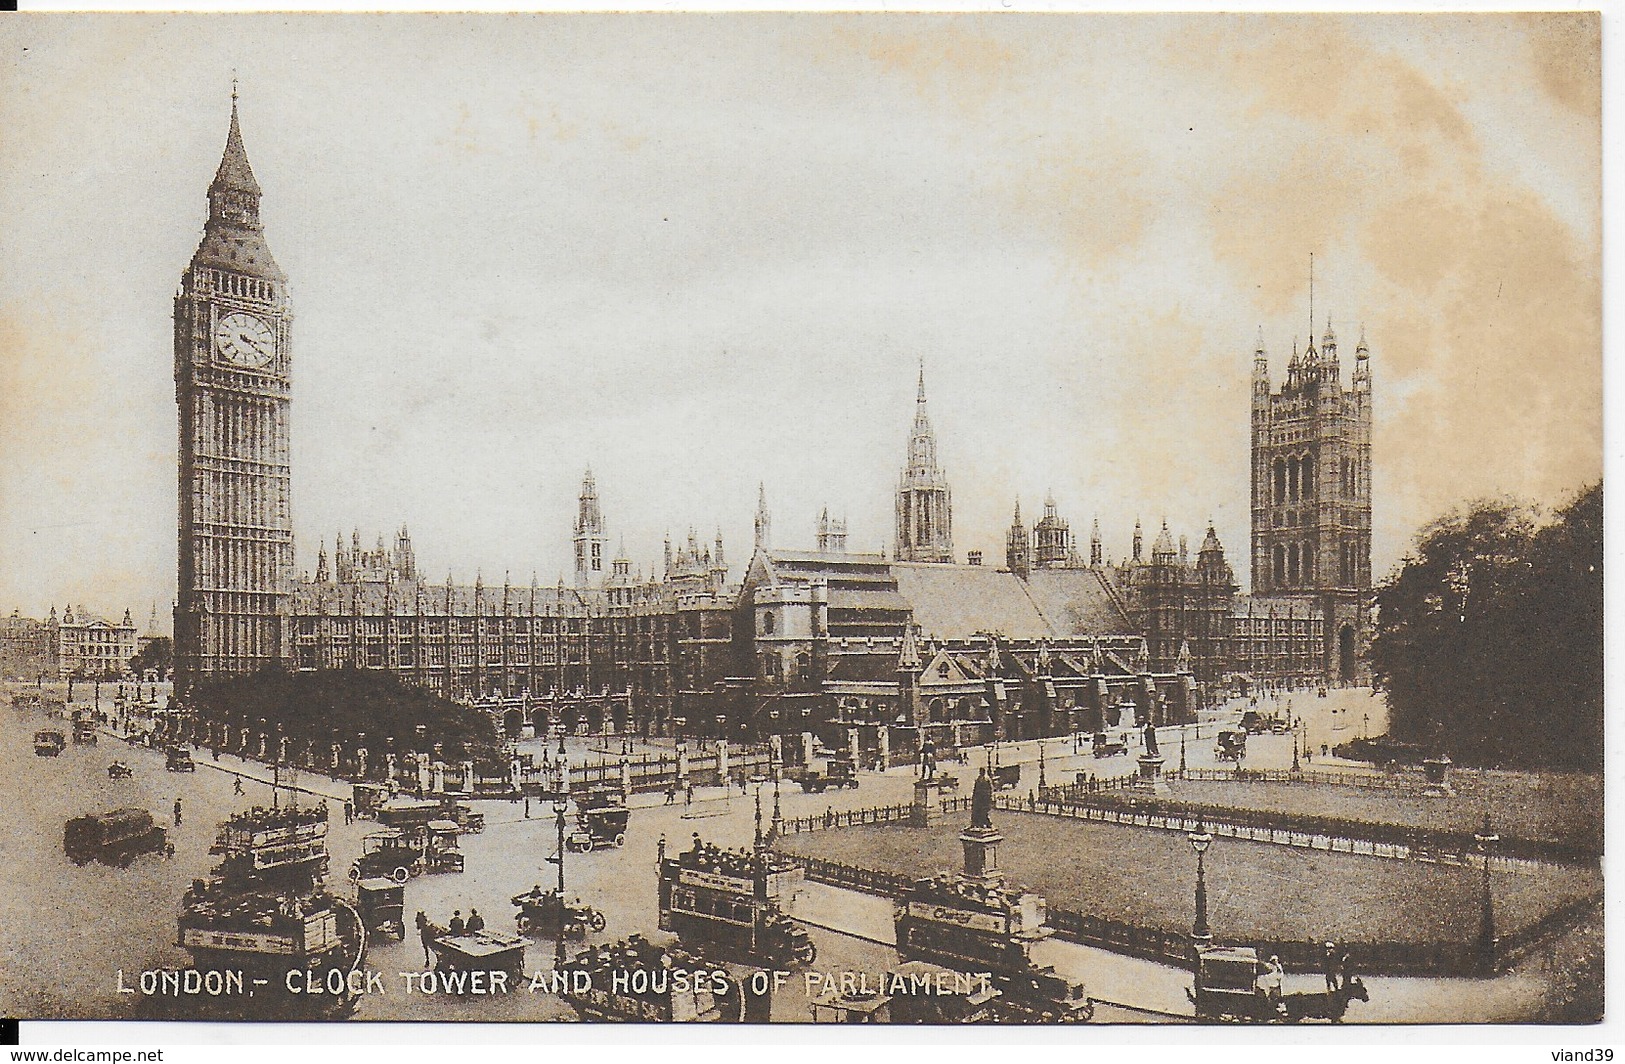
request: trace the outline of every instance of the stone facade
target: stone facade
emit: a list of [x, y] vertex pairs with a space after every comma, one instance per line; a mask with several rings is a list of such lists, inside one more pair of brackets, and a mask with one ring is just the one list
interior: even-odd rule
[[1321, 618], [1323, 642], [1317, 672], [1341, 681], [1368, 681], [1373, 597], [1371, 566], [1372, 493], [1371, 489], [1372, 389], [1370, 352], [1363, 335], [1356, 348], [1355, 364], [1346, 387], [1342, 378], [1336, 339], [1329, 320], [1318, 352], [1312, 338], [1300, 354], [1295, 343], [1280, 390], [1272, 390], [1267, 355], [1261, 334], [1253, 357], [1251, 489], [1253, 592], [1259, 604], [1292, 600], [1311, 605]]
[[174, 615], [176, 688], [183, 693], [200, 680], [249, 672], [289, 657], [288, 620], [294, 582], [294, 550], [290, 501], [289, 412], [291, 315], [285, 277], [270, 253], [259, 218], [261, 191], [242, 145], [235, 96], [225, 153], [208, 191], [209, 211], [202, 240], [183, 276], [173, 307], [176, 398], [179, 418], [178, 596]]

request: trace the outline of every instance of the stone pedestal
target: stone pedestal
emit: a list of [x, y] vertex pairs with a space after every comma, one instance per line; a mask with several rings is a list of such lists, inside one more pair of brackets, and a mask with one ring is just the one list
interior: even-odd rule
[[1451, 759], [1446, 755], [1442, 755], [1424, 760], [1423, 766], [1426, 783], [1423, 794], [1429, 797], [1444, 798], [1454, 796], [1455, 792], [1450, 781]]
[[998, 866], [998, 846], [1003, 838], [996, 828], [969, 827], [960, 836], [964, 857], [964, 878], [986, 886], [1002, 885], [1003, 875]]
[[914, 783], [913, 802], [910, 818], [911, 826], [924, 827], [940, 821], [942, 815], [941, 804], [942, 781], [936, 776], [916, 779]]
[[1135, 786], [1136, 791], [1160, 795], [1168, 793], [1169, 787], [1162, 774], [1165, 761], [1160, 755], [1142, 754], [1138, 759], [1139, 771]]

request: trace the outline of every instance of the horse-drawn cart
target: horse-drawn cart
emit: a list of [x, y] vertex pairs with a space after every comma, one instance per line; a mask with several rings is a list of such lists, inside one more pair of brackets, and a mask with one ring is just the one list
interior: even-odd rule
[[1351, 1000], [1368, 1001], [1369, 996], [1363, 982], [1356, 976], [1343, 976], [1336, 988], [1321, 992], [1283, 993], [1279, 986], [1261, 984], [1260, 977], [1269, 971], [1259, 963], [1257, 950], [1250, 947], [1212, 947], [1199, 952], [1194, 988], [1187, 992], [1199, 1022], [1231, 1022], [1254, 1023], [1293, 1022], [1316, 1019], [1341, 1022]]

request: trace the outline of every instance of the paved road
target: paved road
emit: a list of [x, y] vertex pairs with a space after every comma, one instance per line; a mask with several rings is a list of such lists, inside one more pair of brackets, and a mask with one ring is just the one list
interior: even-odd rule
[[[106, 736], [97, 747], [73, 747], [60, 759], [35, 759], [29, 737], [43, 716], [0, 708], [0, 767], [16, 802], [0, 834], [10, 859], [0, 867], [0, 955], [38, 961], [28, 980], [0, 979], [0, 1013], [89, 1017], [121, 1015], [128, 1002], [116, 992], [115, 972], [186, 964], [173, 942], [176, 907], [187, 882], [208, 872], [215, 859], [206, 852], [219, 822], [233, 810], [272, 802], [267, 768], [226, 755], [217, 764], [204, 753], [194, 774], [166, 773], [161, 752], [131, 747]], [[692, 805], [665, 806], [660, 795], [637, 796], [624, 848], [566, 857], [567, 890], [607, 913], [606, 940], [656, 927], [654, 856], [659, 837], [683, 846], [693, 831], [723, 846], [749, 846], [754, 832], [755, 793], [701, 787]], [[468, 872], [415, 878], [405, 891], [408, 915], [420, 909], [442, 923], [457, 909], [479, 908], [492, 928], [512, 928], [511, 895], [556, 878], [556, 832], [551, 812], [534, 803], [528, 820], [521, 802], [481, 802], [489, 828], [463, 840]], [[1526, 1019], [1538, 1014], [1539, 984], [1515, 975], [1493, 981], [1371, 980], [1372, 1000], [1355, 1019], [1455, 1021]], [[166, 815], [176, 796], [186, 809], [174, 859], [143, 858], [129, 869], [74, 868], [61, 853], [59, 830], [64, 818], [130, 803]], [[570, 1019], [569, 1009], [551, 995], [525, 993], [461, 1000], [405, 995], [399, 973], [423, 968], [421, 946], [412, 939], [371, 944], [368, 966], [385, 974], [389, 992], [363, 999], [358, 1015], [366, 1019]], [[794, 909], [813, 924], [821, 971], [885, 971], [893, 962], [889, 901], [811, 884]], [[1186, 1012], [1187, 974], [1177, 969], [1052, 940], [1040, 946], [1039, 958], [1085, 984], [1095, 997], [1162, 1012]], [[905, 766], [884, 774], [865, 773], [859, 789], [811, 795], [789, 786], [780, 791], [781, 812], [788, 818], [909, 801], [914, 772]], [[375, 823], [344, 825], [336, 810], [349, 785], [300, 772], [289, 781], [306, 790], [301, 803], [325, 794], [334, 810], [330, 840], [334, 878], [341, 881]], [[1078, 770], [1115, 774], [1134, 771], [1133, 759], [1072, 755], [1070, 739], [1044, 743], [1044, 771], [1050, 782]], [[1294, 696], [1294, 711], [1316, 714], [1330, 735], [1334, 711], [1353, 712], [1360, 692], [1335, 692], [1326, 700]], [[1023, 764], [1022, 791], [1038, 780], [1039, 743], [1003, 744], [1000, 761]], [[1250, 746], [1249, 764], [1290, 764], [1290, 737], [1265, 736]], [[794, 979], [774, 1004], [778, 1019], [806, 1019], [808, 987]], [[1188, 730], [1187, 763], [1211, 765], [1213, 722]], [[553, 940], [536, 937], [528, 950], [527, 968], [534, 972], [552, 965]], [[116, 756], [135, 767], [135, 779], [117, 784], [105, 778], [106, 763]], [[1178, 766], [1178, 731], [1170, 729], [1160, 739], [1171, 768]], [[968, 788], [981, 756], [965, 766], [949, 766]], [[763, 821], [771, 817], [773, 790], [762, 788]], [[1102, 1012], [1102, 1019], [1142, 1016], [1131, 1009]], [[246, 794], [234, 795], [232, 777], [243, 777]]]

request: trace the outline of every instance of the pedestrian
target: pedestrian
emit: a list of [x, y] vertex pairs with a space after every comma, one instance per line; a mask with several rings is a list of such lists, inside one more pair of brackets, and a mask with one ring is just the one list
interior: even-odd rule
[[242, 780], [240, 776], [234, 776], [234, 794], [239, 796], [244, 794], [244, 789], [242, 785]]
[[470, 934], [483, 930], [486, 924], [476, 908], [471, 908], [470, 914], [466, 924], [466, 932]]
[[346, 825], [352, 824], [354, 817], [354, 806], [352, 800], [346, 799], [344, 802], [344, 816]]
[[431, 943], [434, 939], [433, 928], [423, 911], [418, 911], [416, 915], [416, 921], [424, 951], [426, 969], [430, 967], [432, 963]]
[[526, 820], [531, 819], [531, 810], [530, 795], [525, 795], [525, 809], [524, 816]]
[[669, 806], [674, 806], [677, 788], [675, 781], [666, 788], [664, 805]]
[[1335, 993], [1340, 989], [1338, 963], [1338, 954], [1334, 943], [1328, 940], [1324, 945], [1322, 960], [1326, 991], [1330, 994]]
[[693, 787], [692, 782], [685, 782], [684, 787], [684, 804], [685, 808], [691, 807], [693, 799]]
[[178, 828], [182, 825], [182, 802], [180, 798], [177, 798], [174, 803], [173, 810], [173, 816], [174, 826]]
[[461, 914], [460, 910], [455, 910], [453, 916], [449, 922], [448, 927], [448, 934], [453, 937], [461, 936], [465, 933], [466, 927], [465, 922]]

